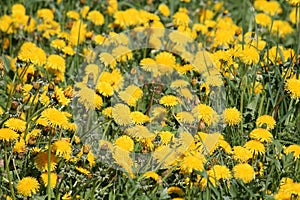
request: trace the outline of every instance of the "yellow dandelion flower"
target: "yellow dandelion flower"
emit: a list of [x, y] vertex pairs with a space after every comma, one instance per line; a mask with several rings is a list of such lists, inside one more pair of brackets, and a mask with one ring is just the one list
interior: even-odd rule
[[193, 115], [189, 112], [187, 112], [183, 111], [185, 112], [180, 112], [176, 114], [176, 118], [179, 122], [186, 123], [193, 123], [195, 119], [194, 119]]
[[177, 97], [173, 95], [166, 95], [162, 97], [159, 102], [160, 104], [165, 106], [167, 107], [171, 107], [176, 106], [179, 102], [179, 101], [178, 97]]
[[132, 119], [130, 113], [130, 109], [127, 105], [119, 103], [120, 104], [116, 104], [112, 109], [112, 115], [115, 121], [118, 125], [124, 125], [122, 126], [130, 125], [132, 123]]
[[104, 17], [99, 11], [93, 10], [94, 11], [90, 11], [87, 16], [87, 19], [93, 23], [93, 24], [98, 25], [103, 25], [104, 23]]
[[30, 150], [30, 152], [34, 155], [39, 154], [37, 153], [41, 152], [41, 149], [37, 147], [32, 147]]
[[159, 177], [160, 177], [157, 173], [152, 171], [147, 171], [149, 172], [144, 173], [143, 177], [144, 175], [144, 177], [149, 179], [150, 178], [151, 178], [156, 181], [158, 181]]
[[163, 145], [169, 144], [172, 140], [174, 136], [174, 134], [169, 131], [160, 131], [162, 132], [158, 132], [160, 133], [158, 134], [160, 138]]
[[185, 88], [181, 88], [177, 90], [178, 93], [185, 98], [191, 100], [193, 99], [193, 95], [190, 90], [191, 89]]
[[145, 123], [150, 121], [150, 118], [146, 115], [145, 115], [142, 113], [138, 111], [133, 111], [135, 112], [131, 112], [131, 115], [130, 113], [132, 119], [135, 124], [141, 125]]
[[286, 0], [287, 2], [294, 6], [297, 6], [295, 5], [300, 4], [300, 0]]
[[8, 128], [1, 128], [0, 131], [0, 140], [4, 140], [8, 142], [13, 140], [17, 140], [19, 136], [19, 134], [18, 134], [14, 131]]
[[130, 152], [133, 151], [134, 147], [134, 141], [128, 136], [124, 135], [120, 137], [115, 141], [115, 145], [122, 149]]
[[292, 78], [287, 80], [286, 81], [285, 86], [285, 90], [289, 93], [291, 97], [295, 99], [299, 99], [300, 97], [300, 79]]
[[68, 118], [72, 116], [69, 113], [60, 111], [55, 108], [47, 108], [41, 113], [41, 117], [40, 118], [46, 122], [49, 125], [54, 128], [58, 127], [61, 128], [68, 129], [68, 123], [69, 125]]
[[242, 116], [240, 112], [235, 108], [226, 108], [223, 113], [223, 115], [224, 123], [231, 126], [236, 125], [240, 123], [242, 119]]
[[258, 140], [262, 142], [266, 142], [268, 143], [272, 141], [273, 137], [271, 133], [267, 130], [262, 128], [257, 128], [253, 130], [250, 133], [250, 138], [253, 139]]
[[118, 9], [118, 1], [116, 0], [108, 0], [108, 5], [107, 10], [108, 14], [112, 15], [112, 14], [116, 13], [116, 12]]
[[263, 127], [265, 125], [267, 130], [271, 130], [274, 129], [275, 125], [276, 125], [276, 121], [275, 120], [272, 116], [268, 115], [263, 115], [259, 117], [258, 117], [256, 121], [256, 125], [259, 127]]
[[99, 45], [103, 44], [106, 39], [107, 38], [102, 35], [98, 34], [93, 37], [93, 41], [98, 45]]
[[75, 167], [75, 169], [79, 172], [88, 176], [90, 175], [90, 171], [89, 170], [82, 167]]
[[15, 143], [13, 148], [13, 152], [20, 153], [25, 153], [26, 151], [26, 147], [25, 140], [23, 139], [21, 139]]
[[243, 50], [241, 52], [239, 56], [242, 61], [243, 62], [248, 65], [255, 64], [259, 62], [259, 51], [254, 47], [249, 45], [245, 45]]
[[112, 50], [112, 54], [116, 60], [120, 62], [120, 61], [125, 62], [128, 60], [131, 60], [133, 57], [132, 51], [127, 47], [125, 46], [119, 45], [121, 46], [118, 46]]
[[39, 184], [37, 180], [35, 178], [31, 177], [24, 177], [18, 182], [16, 188], [17, 188], [17, 192], [23, 196], [28, 197], [30, 197], [38, 192], [39, 188]]
[[137, 101], [142, 97], [143, 93], [143, 91], [138, 87], [134, 85], [130, 85], [124, 90], [126, 91], [122, 91], [119, 93], [119, 97], [130, 106], [135, 106]]
[[169, 167], [172, 166], [177, 163], [178, 155], [174, 150], [175, 149], [171, 148], [167, 145], [164, 145], [157, 147], [153, 153], [152, 154], [155, 159], [165, 167]]
[[66, 67], [64, 58], [61, 57], [61, 56], [54, 54], [53, 54], [48, 57], [47, 62], [45, 66], [45, 68], [49, 71], [53, 70], [54, 71], [59, 71], [63, 73], [65, 72]]
[[159, 72], [162, 74], [167, 74], [173, 72], [174, 69], [176, 64], [176, 60], [174, 56], [171, 53], [167, 52], [162, 52], [157, 55], [156, 54], [155, 60], [157, 64]]
[[72, 200], [71, 192], [69, 192], [67, 193], [62, 196], [62, 200]]
[[220, 147], [226, 152], [224, 153], [231, 154], [232, 152], [232, 151], [231, 147], [229, 143], [223, 139], [220, 139], [220, 137], [218, 143], [219, 147]]
[[92, 167], [94, 166], [96, 162], [95, 161], [95, 157], [93, 153], [91, 152], [93, 151], [89, 151], [87, 155], [87, 159], [91, 168]]
[[252, 166], [246, 163], [242, 163], [244, 164], [238, 164], [233, 167], [234, 178], [239, 179], [241, 179], [244, 183], [248, 183], [252, 181], [255, 177], [255, 172]]
[[213, 183], [215, 179], [216, 181], [217, 179], [217, 181], [221, 179], [230, 179], [231, 177], [231, 173], [229, 169], [228, 168], [228, 167], [221, 165], [215, 165], [208, 171], [208, 175], [210, 178], [210, 180], [214, 180], [212, 181]]
[[[50, 186], [52, 189], [55, 188], [55, 187], [57, 183], [57, 179], [58, 177], [56, 173], [52, 172], [50, 174]], [[45, 187], [49, 186], [48, 185], [48, 173], [46, 172], [44, 173], [42, 173], [41, 176], [42, 181]]]
[[100, 148], [105, 150], [109, 149], [112, 153], [114, 147], [112, 143], [108, 141], [102, 140], [100, 140], [99, 143]]
[[294, 183], [293, 180], [291, 182], [287, 182], [281, 185], [278, 191], [278, 193], [274, 195], [274, 199], [276, 200], [280, 200], [293, 199], [295, 196], [295, 199], [297, 199], [299, 195], [300, 191], [300, 183]]
[[167, 189], [168, 194], [176, 194], [180, 196], [184, 196], [184, 192], [180, 187], [172, 186]]
[[208, 84], [207, 83], [203, 83], [199, 86], [201, 87], [199, 88], [201, 92], [203, 92], [208, 96], [210, 92], [210, 88]]
[[114, 69], [115, 68], [117, 63], [114, 57], [110, 54], [106, 52], [102, 53], [99, 56], [100, 61], [107, 67], [108, 66], [110, 66], [111, 69]]
[[291, 11], [289, 15], [289, 18], [292, 23], [294, 24], [298, 23], [297, 22], [296, 7], [294, 7]]
[[62, 48], [62, 52], [67, 55], [73, 56], [75, 53], [74, 49], [72, 49], [74, 48], [70, 46], [66, 46]]
[[[37, 168], [42, 171], [48, 171], [48, 152], [39, 152], [35, 158], [35, 163]], [[50, 171], [56, 170], [55, 169], [57, 165], [58, 160], [56, 156], [55, 155], [51, 153], [50, 158]]]
[[171, 83], [170, 87], [174, 89], [178, 88], [182, 88], [187, 86], [190, 84], [186, 81], [181, 79], [177, 80], [176, 80]]
[[47, 91], [44, 92], [40, 95], [39, 100], [43, 105], [48, 105], [50, 102], [50, 98], [47, 94]]
[[67, 17], [72, 19], [79, 20], [80, 18], [80, 17], [79, 13], [73, 10], [69, 10], [71, 11], [68, 11], [66, 15], [67, 15]]
[[109, 118], [112, 118], [112, 107], [108, 107], [102, 110], [102, 114]]
[[252, 86], [250, 89], [251, 94], [252, 93], [255, 92], [254, 93], [254, 94], [258, 94], [262, 93], [263, 87], [263, 85], [259, 82], [255, 82], [254, 85], [254, 91], [252, 92]]
[[271, 25], [272, 20], [270, 16], [264, 13], [258, 13], [255, 17], [256, 23], [264, 27], [267, 27]]
[[53, 143], [53, 150], [55, 153], [55, 155], [63, 157], [68, 160], [69, 160], [72, 152], [72, 150], [70, 142], [69, 143], [66, 139], [63, 139], [59, 140]]
[[218, 114], [209, 106], [204, 104], [199, 104], [199, 105], [195, 107], [192, 111], [193, 115], [199, 120], [203, 120], [208, 126], [213, 125], [218, 122], [219, 118]]
[[169, 6], [167, 6], [164, 4], [160, 4], [158, 8], [159, 11], [163, 16], [168, 17], [170, 15], [170, 11], [168, 7]]
[[108, 97], [113, 95], [114, 94], [114, 90], [113, 87], [107, 82], [101, 81], [97, 83], [96, 87], [96, 91], [97, 91], [104, 96]]
[[111, 84], [114, 89], [114, 90], [118, 91], [119, 90], [123, 87], [124, 81], [124, 79], [121, 72], [119, 70], [115, 69], [114, 69], [111, 74], [111, 78], [112, 77], [110, 81], [111, 81]]
[[3, 124], [7, 127], [15, 131], [24, 132], [26, 128], [26, 122], [24, 120], [16, 118], [11, 118], [9, 119]]
[[81, 82], [82, 83], [77, 83], [76, 86], [80, 89], [76, 92], [79, 98], [79, 102], [83, 104], [86, 108], [93, 110], [96, 109], [94, 108], [100, 109], [103, 104], [103, 100], [102, 97], [97, 94], [96, 93], [93, 89], [89, 88], [86, 84]]
[[56, 49], [60, 49], [59, 50], [63, 49], [66, 45], [65, 41], [60, 39], [55, 39], [51, 41], [50, 46]]
[[167, 112], [166, 108], [165, 108], [161, 106], [155, 106], [151, 112], [152, 117], [155, 119], [163, 119], [167, 113]]
[[131, 157], [129, 151], [122, 149], [117, 146], [114, 148], [113, 157], [118, 165], [122, 167], [129, 175], [129, 176], [134, 177], [132, 170], [133, 162]]
[[136, 125], [132, 127], [126, 129], [125, 132], [127, 134], [133, 138], [138, 139], [136, 140], [141, 141], [143, 139], [150, 139], [155, 137], [155, 135], [149, 131], [150, 130], [146, 127], [141, 125]]
[[63, 91], [61, 87], [60, 89], [57, 85], [54, 90], [53, 97], [55, 97], [55, 98], [60, 104], [65, 106], [69, 104], [70, 100], [71, 99], [69, 99], [65, 96]]
[[293, 145], [288, 146], [284, 151], [284, 152], [286, 155], [290, 153], [293, 153], [293, 157], [296, 159], [299, 159], [300, 157], [300, 145], [293, 144]]
[[279, 35], [279, 37], [284, 37], [294, 32], [294, 30], [290, 24], [289, 22], [281, 20], [274, 20], [273, 23], [271, 31], [274, 35]]
[[265, 154], [265, 148], [264, 144], [256, 140], [251, 140], [247, 142], [246, 142], [244, 146], [247, 149], [253, 154], [251, 155], [257, 156], [255, 155], [260, 155]]
[[159, 73], [158, 72], [158, 68], [157, 64], [155, 60], [151, 58], [145, 58], [140, 61], [140, 65], [142, 69], [149, 72], [153, 72], [155, 74]]
[[54, 12], [53, 14], [52, 10], [44, 8], [45, 9], [40, 9], [37, 11], [37, 15], [38, 17], [43, 19], [43, 20], [48, 22], [53, 20], [54, 18]]
[[46, 54], [43, 49], [42, 49], [38, 47], [33, 43], [29, 42], [25, 42], [21, 47], [21, 48], [18, 54], [18, 59], [25, 62], [30, 62], [35, 65], [40, 66], [41, 66], [46, 63]]
[[241, 146], [236, 146], [234, 147], [233, 148], [233, 157], [234, 159], [242, 162], [246, 162], [250, 159], [252, 158], [252, 153], [247, 149]]
[[206, 162], [205, 158], [203, 156], [197, 155], [189, 155], [184, 157], [181, 164], [180, 165], [180, 169], [181, 173], [186, 174], [190, 174], [194, 171], [192, 170], [203, 171], [204, 169], [204, 162]]
[[188, 27], [189, 23], [190, 23], [190, 19], [188, 15], [186, 14], [188, 13], [181, 12], [177, 12], [172, 16], [173, 20], [173, 24], [177, 26], [181, 26]]

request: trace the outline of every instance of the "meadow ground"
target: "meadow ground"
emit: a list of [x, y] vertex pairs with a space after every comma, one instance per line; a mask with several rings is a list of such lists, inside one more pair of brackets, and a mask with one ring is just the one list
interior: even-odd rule
[[174, 1], [136, 0], [127, 1], [105, 0], [55, 1], [25, 0], [13, 1], [9, 0], [1, 4], [0, 13], [0, 199], [54, 199], [58, 200], [87, 199], [300, 199], [300, 0], [233, 0], [213, 1], [179, 0]]

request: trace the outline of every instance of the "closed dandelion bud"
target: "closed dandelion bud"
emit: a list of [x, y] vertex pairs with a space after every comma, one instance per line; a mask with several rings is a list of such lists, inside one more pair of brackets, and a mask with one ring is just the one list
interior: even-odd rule
[[73, 22], [71, 21], [69, 22], [65, 25], [66, 29], [71, 29], [73, 25]]
[[202, 119], [199, 123], [199, 128], [201, 129], [205, 129], [206, 127], [206, 126], [203, 120]]
[[22, 84], [18, 84], [16, 87], [16, 92], [18, 93], [22, 91]]
[[40, 88], [40, 83], [36, 82], [33, 83], [33, 88], [37, 90]]
[[53, 91], [55, 87], [56, 86], [52, 83], [49, 83], [48, 88], [49, 91]]
[[0, 70], [3, 71], [4, 69], [4, 63], [2, 59], [0, 61]]
[[103, 150], [108, 150], [109, 149], [107, 144], [102, 144], [100, 148]]
[[62, 80], [60, 78], [56, 77], [54, 78], [54, 82], [56, 85]]
[[89, 39], [92, 38], [93, 34], [93, 31], [90, 31], [86, 33], [85, 36], [88, 40]]
[[51, 128], [51, 135], [55, 135], [56, 131], [56, 129], [55, 128]]
[[8, 49], [10, 42], [10, 40], [8, 38], [4, 38], [3, 45], [3, 49], [6, 49], [4, 50]]
[[28, 75], [27, 73], [27, 80], [31, 80], [33, 76], [30, 72]]
[[135, 73], [136, 75], [136, 68], [132, 68], [130, 73], [134, 75]]
[[12, 110], [16, 110], [18, 107], [19, 103], [16, 101], [12, 101], [11, 108]]
[[236, 29], [235, 34], [236, 35], [240, 35], [242, 32], [242, 28], [240, 27]]
[[83, 146], [83, 151], [85, 154], [89, 153], [89, 152], [91, 148], [92, 147], [88, 144], [87, 144]]
[[141, 75], [138, 77], [139, 81], [140, 81], [144, 80], [144, 76]]
[[70, 86], [68, 86], [64, 91], [64, 95], [68, 98], [72, 98], [74, 95], [73, 88]]
[[42, 131], [43, 136], [44, 135], [47, 135], [48, 133], [51, 129], [51, 127], [49, 126], [48, 126], [44, 127], [44, 129]]
[[36, 144], [36, 138], [30, 138], [28, 142], [29, 145], [33, 145]]
[[33, 75], [35, 79], [38, 78], [38, 70], [35, 70]]
[[192, 84], [194, 87], [197, 83], [197, 80], [198, 79], [194, 78], [192, 80]]
[[4, 160], [2, 159], [0, 159], [0, 167], [4, 167]]

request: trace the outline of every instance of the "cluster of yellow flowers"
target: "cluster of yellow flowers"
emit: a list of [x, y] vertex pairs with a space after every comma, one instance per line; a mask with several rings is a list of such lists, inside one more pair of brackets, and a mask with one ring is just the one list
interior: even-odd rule
[[[299, 55], [299, 0], [279, 1], [254, 0], [251, 6], [252, 17], [249, 21], [248, 31], [230, 16], [231, 11], [224, 9], [225, 2], [208, 1], [202, 9], [193, 9], [194, 4], [188, 0], [177, 1], [176, 7], [149, 1], [145, 9], [129, 8], [115, 0], [109, 0], [94, 9], [82, 1], [72, 9], [59, 13], [66, 8], [59, 0], [50, 8], [40, 8], [30, 15], [24, 4], [16, 3], [0, 17], [1, 69], [0, 96], [6, 101], [0, 101], [0, 173], [4, 174], [0, 179], [6, 190], [0, 190], [0, 198], [12, 199], [41, 196], [47, 194], [49, 199], [54, 195], [64, 200], [85, 198], [84, 191], [76, 191], [74, 182], [88, 182], [100, 177], [98, 170], [105, 167], [103, 159], [109, 160], [110, 168], [122, 168], [125, 177], [139, 181], [143, 179], [152, 185], [163, 186], [171, 199], [183, 199], [189, 188], [196, 188], [202, 192], [221, 189], [227, 195], [233, 195], [233, 190], [240, 188], [262, 195], [271, 195], [276, 199], [287, 199], [300, 198], [300, 181], [299, 172], [300, 152], [299, 137], [292, 141], [281, 141], [285, 133], [293, 131], [299, 134], [299, 102], [300, 96]], [[222, 92], [226, 92], [226, 99], [220, 100], [227, 106], [219, 105], [216, 99], [221, 99]], [[288, 37], [294, 38], [298, 44], [285, 43]], [[284, 168], [294, 174], [277, 173]], [[268, 181], [273, 178], [277, 180], [273, 187]], [[141, 156], [140, 160], [135, 159], [135, 155]], [[173, 183], [172, 175], [177, 176]], [[261, 186], [259, 181], [267, 183]], [[78, 81], [76, 75], [81, 76]]]

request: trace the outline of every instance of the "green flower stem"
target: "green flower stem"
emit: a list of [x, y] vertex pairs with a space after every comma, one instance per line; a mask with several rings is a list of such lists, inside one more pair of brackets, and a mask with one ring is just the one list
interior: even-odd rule
[[50, 166], [51, 162], [51, 145], [52, 137], [50, 134], [48, 144], [48, 167], [47, 171], [48, 175], [47, 192], [48, 200], [51, 200], [51, 183], [50, 185], [51, 181], [51, 164]]
[[4, 142], [4, 153], [5, 167], [9, 183], [9, 187], [11, 192], [11, 195], [14, 200], [16, 199], [15, 196], [13, 184], [10, 174], [9, 165], [9, 159], [7, 157], [8, 152], [7, 148], [7, 144]]

